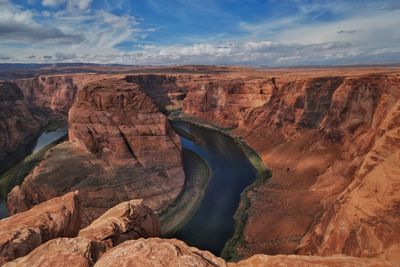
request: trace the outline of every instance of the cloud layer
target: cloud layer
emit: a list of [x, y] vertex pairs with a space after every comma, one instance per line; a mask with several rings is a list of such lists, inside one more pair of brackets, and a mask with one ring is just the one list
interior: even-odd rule
[[[0, 62], [73, 62], [135, 64], [145, 65], [188, 64], [236, 64], [278, 66], [320, 64], [353, 64], [380, 63], [400, 61], [400, 31], [398, 25], [400, 10], [394, 1], [366, 1], [362, 4], [350, 1], [338, 1], [333, 4], [329, 1], [270, 1], [268, 8], [274, 8], [278, 11], [284, 10], [286, 3], [288, 11], [278, 15], [260, 16], [256, 18], [243, 16], [239, 10], [235, 14], [213, 4], [213, 11], [208, 15], [213, 18], [208, 30], [194, 17], [186, 16], [183, 7], [191, 11], [199, 8], [198, 2], [190, 0], [185, 1], [175, 0], [171, 2], [171, 10], [169, 16], [177, 19], [176, 24], [155, 22], [167, 21], [163, 18], [150, 17], [159, 11], [161, 15], [166, 12], [158, 2], [149, 0], [145, 9], [137, 11], [135, 5], [124, 6], [122, 1], [62, 0], [31, 0], [32, 4], [18, 5], [8, 0], [0, 0]], [[195, 23], [196, 29], [191, 30], [184, 26]], [[200, 12], [208, 12], [203, 7]]]

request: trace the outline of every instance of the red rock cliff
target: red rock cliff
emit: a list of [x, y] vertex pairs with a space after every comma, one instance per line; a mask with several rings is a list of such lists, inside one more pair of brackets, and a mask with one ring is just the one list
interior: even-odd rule
[[[272, 170], [272, 179], [248, 193], [251, 203], [244, 232], [244, 242], [238, 245], [235, 253], [240, 256], [248, 256], [257, 253], [299, 253], [323, 255], [345, 254], [357, 256], [396, 258], [400, 238], [397, 234], [400, 223], [395, 217], [398, 207], [397, 181], [400, 177], [398, 170], [400, 163], [398, 155], [400, 141], [398, 110], [400, 95], [400, 83], [398, 71], [367, 70], [295, 71], [270, 72], [266, 71], [207, 75], [165, 75], [152, 80], [154, 75], [131, 76], [126, 79], [139, 85], [163, 106], [171, 105], [182, 110], [185, 114], [226, 129], [240, 136], [260, 154], [264, 163]], [[177, 99], [176, 92], [180, 93]]]
[[15, 83], [7, 82], [0, 82], [0, 162], [9, 153], [14, 151], [22, 144], [26, 144], [32, 141], [40, 131], [42, 127], [47, 121], [45, 114], [38, 112], [28, 106], [24, 99], [23, 93]]
[[179, 138], [171, 128], [165, 116], [159, 112], [157, 108], [148, 97], [133, 84], [129, 84], [119, 79], [109, 79], [99, 81], [87, 86], [80, 91], [76, 101], [69, 114], [69, 131], [70, 141], [57, 146], [47, 153], [44, 160], [27, 176], [22, 184], [16, 187], [9, 193], [7, 203], [11, 215], [28, 209], [34, 205], [73, 190], [79, 190], [84, 214], [83, 226], [88, 224], [103, 213], [109, 208], [123, 201], [138, 198], [142, 198], [146, 204], [155, 210], [161, 211], [174, 201], [181, 191], [184, 184], [184, 175], [181, 158], [181, 150]]

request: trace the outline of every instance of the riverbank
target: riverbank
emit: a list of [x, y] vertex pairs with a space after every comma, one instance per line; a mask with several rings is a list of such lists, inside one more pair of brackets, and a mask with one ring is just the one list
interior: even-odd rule
[[253, 183], [246, 188], [241, 194], [241, 198], [239, 206], [234, 216], [235, 224], [235, 230], [231, 239], [227, 241], [224, 248], [221, 253], [221, 257], [229, 261], [235, 261], [239, 259], [236, 250], [237, 246], [241, 245], [245, 242], [243, 233], [248, 217], [248, 209], [250, 206], [250, 200], [247, 195], [249, 191], [263, 183], [271, 177], [271, 173], [264, 165], [260, 157], [256, 151], [245, 143], [244, 140], [230, 132], [231, 129], [222, 129], [204, 122], [197, 118], [187, 116], [181, 113], [173, 113], [168, 117], [173, 121], [180, 121], [193, 124], [200, 128], [204, 128], [209, 130], [216, 131], [233, 139], [234, 141], [244, 153], [256, 171], [256, 178]]
[[[180, 228], [188, 222], [199, 206], [202, 200], [210, 178], [211, 176], [211, 170], [206, 161], [201, 157], [192, 151], [187, 149], [183, 149], [183, 164], [185, 168], [186, 179], [184, 188], [174, 203], [174, 204], [167, 208], [167, 210], [160, 214], [161, 230], [163, 237], [171, 237]], [[181, 132], [185, 132], [182, 129]]]
[[67, 140], [67, 133], [66, 135], [47, 145], [38, 151], [26, 157], [23, 161], [16, 165], [0, 176], [0, 199], [5, 200], [10, 190], [15, 186], [23, 182], [23, 180], [43, 158], [48, 150], [58, 144]]

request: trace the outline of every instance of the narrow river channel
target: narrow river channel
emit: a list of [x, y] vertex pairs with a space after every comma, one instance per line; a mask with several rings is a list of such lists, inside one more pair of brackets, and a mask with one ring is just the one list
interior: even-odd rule
[[234, 141], [233, 139], [223, 134], [188, 123], [179, 121], [180, 122], [172, 122], [173, 128], [178, 128], [190, 134], [194, 139], [193, 141], [181, 136], [182, 147], [191, 150], [206, 160], [211, 170], [211, 176], [203, 199], [199, 207], [187, 224], [177, 231], [173, 237], [184, 241], [189, 245], [197, 247], [197, 248], [210, 251], [216, 255], [220, 255], [221, 251], [228, 240], [233, 236], [234, 230], [234, 214], [238, 207], [240, 200], [240, 195], [243, 190], [255, 180], [256, 176], [256, 171], [243, 152]]

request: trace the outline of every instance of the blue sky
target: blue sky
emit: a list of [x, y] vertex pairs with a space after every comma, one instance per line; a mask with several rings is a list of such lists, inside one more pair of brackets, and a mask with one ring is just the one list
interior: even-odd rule
[[394, 62], [400, 62], [400, 1], [366, 1], [246, 0], [134, 0], [130, 1], [116, 0], [0, 0], [0, 62], [77, 62], [166, 65], [175, 64], [208, 64], [285, 66], [292, 65], [368, 64]]

